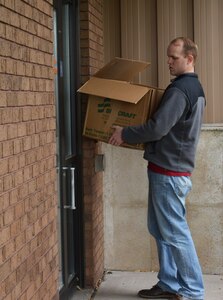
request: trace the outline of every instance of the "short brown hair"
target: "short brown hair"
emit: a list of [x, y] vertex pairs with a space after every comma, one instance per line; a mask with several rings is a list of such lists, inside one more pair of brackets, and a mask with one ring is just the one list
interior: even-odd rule
[[178, 37], [176, 38], [169, 43], [171, 44], [175, 44], [179, 41], [182, 41], [183, 43], [183, 51], [186, 56], [188, 55], [192, 55], [194, 59], [194, 63], [196, 61], [198, 54], [198, 46], [190, 39], [186, 37]]

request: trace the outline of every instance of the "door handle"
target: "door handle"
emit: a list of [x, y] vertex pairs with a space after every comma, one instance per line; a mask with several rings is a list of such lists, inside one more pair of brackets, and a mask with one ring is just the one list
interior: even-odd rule
[[[66, 190], [67, 184], [66, 186], [67, 180], [67, 170], [70, 170], [70, 187], [69, 185], [70, 191], [70, 196], [71, 194], [70, 201], [70, 205], [63, 205], [64, 209], [69, 209], [74, 210], [76, 209], [75, 192], [75, 168], [73, 167], [62, 167], [63, 172], [64, 186]], [[66, 195], [68, 194], [67, 192]]]
[[75, 168], [73, 167], [70, 168], [71, 172], [71, 204], [70, 209], [74, 210], [76, 209], [75, 194]]

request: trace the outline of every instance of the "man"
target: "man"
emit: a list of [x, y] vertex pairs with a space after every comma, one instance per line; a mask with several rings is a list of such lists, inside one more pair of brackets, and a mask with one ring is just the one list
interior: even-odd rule
[[138, 296], [142, 298], [155, 299], [162, 299], [203, 300], [204, 292], [202, 272], [188, 225], [186, 220], [185, 199], [192, 186], [190, 176], [194, 168], [195, 154], [201, 127], [203, 112], [205, 105], [205, 96], [197, 75], [194, 72], [194, 67], [197, 56], [197, 46], [188, 38], [180, 37], [173, 40], [169, 45], [167, 50], [168, 62], [170, 72], [175, 78], [165, 91], [159, 108], [152, 118], [146, 123], [141, 125], [122, 128], [114, 125], [114, 132], [110, 139], [109, 143], [118, 146], [124, 142], [131, 143], [145, 143], [144, 157], [148, 162], [149, 194], [148, 217], [148, 230], [155, 238], [158, 252], [159, 264], [158, 283], [152, 288], [139, 291]]

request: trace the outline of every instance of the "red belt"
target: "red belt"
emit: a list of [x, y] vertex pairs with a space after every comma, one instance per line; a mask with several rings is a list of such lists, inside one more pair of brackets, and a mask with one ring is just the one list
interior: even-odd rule
[[191, 176], [191, 173], [189, 172], [178, 172], [166, 169], [159, 166], [151, 162], [149, 162], [148, 167], [148, 169], [156, 173], [157, 173], [170, 176]]

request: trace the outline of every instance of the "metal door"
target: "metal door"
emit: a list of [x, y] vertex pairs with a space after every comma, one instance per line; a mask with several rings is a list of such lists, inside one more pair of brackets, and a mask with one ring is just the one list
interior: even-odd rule
[[78, 22], [78, 1], [74, 0], [65, 1], [59, 0], [54, 0], [54, 55], [55, 83], [57, 126], [57, 159], [58, 181], [58, 223], [60, 254], [60, 289], [61, 295], [68, 290], [70, 286], [77, 285], [83, 285], [83, 242], [82, 219], [82, 176], [80, 134], [80, 104], [77, 92], [79, 73], [78, 63], [79, 61]]

